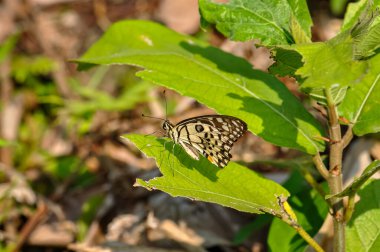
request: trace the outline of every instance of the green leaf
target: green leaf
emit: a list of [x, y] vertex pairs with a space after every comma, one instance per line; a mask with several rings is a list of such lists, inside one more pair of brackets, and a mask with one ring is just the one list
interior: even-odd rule
[[375, 50], [376, 50], [380, 47], [378, 42], [380, 38], [380, 28], [379, 9], [373, 9], [372, 2], [369, 0], [365, 9], [356, 23], [351, 30], [351, 35], [353, 39], [353, 49], [354, 59], [363, 59], [372, 55], [375, 54]]
[[303, 106], [280, 81], [268, 74], [253, 69], [247, 61], [224, 52], [205, 43], [190, 37], [176, 33], [160, 25], [146, 21], [123, 21], [113, 25], [100, 40], [93, 45], [78, 61], [82, 63], [93, 64], [128, 64], [142, 67], [146, 69], [138, 73], [139, 76], [154, 83], [162, 85], [175, 90], [184, 95], [193, 97], [202, 103], [214, 109], [219, 113], [235, 116], [245, 121], [249, 125], [249, 130], [273, 144], [297, 149], [312, 154], [324, 149], [324, 142], [315, 138], [325, 134], [320, 125], [313, 116], [308, 113]]
[[[303, 190], [290, 198], [288, 201], [296, 215], [299, 223], [309, 235], [314, 236], [322, 225], [328, 213], [329, 208], [324, 199], [313, 189], [306, 189], [304, 186]], [[269, 251], [287, 251], [291, 252], [304, 251], [307, 246], [307, 242], [299, 236], [295, 230], [285, 223], [278, 219], [274, 219], [270, 227], [268, 238]], [[327, 185], [325, 182], [325, 186], [327, 189]]]
[[303, 66], [302, 57], [302, 55], [297, 52], [297, 51], [279, 47], [275, 47], [271, 52], [272, 56], [275, 61], [276, 62], [269, 67], [269, 72], [272, 74], [276, 74], [280, 76], [292, 76], [296, 78], [297, 80], [301, 81], [299, 77], [295, 74], [297, 70], [298, 69]]
[[346, 228], [346, 248], [347, 252], [374, 252], [379, 251], [380, 245], [380, 184], [380, 180], [373, 180], [365, 185], [359, 192], [360, 200], [355, 206], [355, 211], [350, 222], [348, 224]]
[[[302, 29], [302, 35], [308, 38], [312, 37], [311, 36], [310, 28], [312, 24], [311, 18], [307, 6], [306, 1], [300, 0], [279, 0], [271, 1], [263, 0], [259, 1], [241, 0], [232, 0], [225, 4], [214, 3], [212, 0], [199, 0], [199, 6], [203, 24], [208, 23], [216, 24], [216, 28], [227, 37], [233, 40], [245, 41], [253, 39], [260, 39], [263, 45], [273, 45], [290, 44], [294, 43], [294, 33], [292, 36], [291, 32], [296, 32], [298, 38]], [[291, 27], [297, 26], [296, 30], [292, 30]], [[293, 25], [288, 21], [292, 20]]]
[[107, 111], [125, 111], [133, 108], [137, 103], [147, 101], [148, 99], [147, 92], [151, 89], [152, 85], [151, 83], [145, 81], [141, 81], [141, 83], [136, 84], [129, 88], [125, 88], [118, 97], [114, 97], [108, 94], [104, 91], [99, 90], [95, 88], [78, 85], [75, 85], [75, 90], [79, 93], [85, 98], [87, 98], [87, 101], [70, 101], [67, 105], [71, 113], [78, 115], [89, 113], [93, 113], [100, 110]]
[[17, 81], [21, 83], [25, 83], [29, 85], [28, 80], [27, 82], [28, 77], [32, 76], [41, 75], [46, 75], [50, 73], [56, 66], [54, 61], [50, 58], [43, 56], [28, 57], [24, 56], [19, 56], [13, 58], [12, 65], [12, 74]]
[[349, 0], [331, 0], [330, 3], [330, 8], [333, 14], [337, 16], [343, 14], [344, 12], [345, 7], [348, 1]]
[[353, 28], [365, 11], [372, 10], [374, 10], [376, 7], [380, 7], [380, 0], [361, 0], [354, 3], [349, 3], [347, 7], [347, 8], [341, 29], [342, 32], [347, 31]]
[[10, 53], [13, 49], [17, 42], [19, 37], [19, 34], [15, 34], [10, 36], [0, 45], [0, 62], [1, 64]]
[[[337, 85], [332, 85], [330, 89], [332, 99], [332, 103], [335, 105], [339, 105], [343, 100], [345, 98], [346, 92], [348, 88], [347, 86], [343, 87], [339, 87], [341, 86]], [[323, 88], [313, 88], [309, 93], [310, 96], [320, 104], [326, 106], [327, 106], [327, 99], [325, 93], [325, 89]]]
[[250, 236], [255, 232], [260, 230], [265, 226], [270, 223], [273, 219], [272, 215], [265, 214], [263, 215], [256, 216], [255, 220], [248, 224], [242, 227], [234, 237], [233, 242], [234, 245], [239, 245], [243, 243]]
[[355, 134], [360, 136], [365, 134], [379, 132], [380, 130], [380, 115], [378, 111], [380, 110], [380, 55], [376, 55], [367, 61], [368, 63], [368, 71], [362, 78], [360, 82], [353, 85], [347, 91], [346, 97], [338, 108], [340, 115], [349, 120], [354, 125], [353, 129]]
[[161, 190], [173, 196], [180, 196], [203, 201], [216, 203], [221, 205], [230, 207], [241, 211], [253, 213], [269, 213], [273, 215], [282, 216], [284, 213], [279, 203], [279, 200], [286, 199], [290, 194], [280, 185], [259, 175], [243, 166], [236, 163], [232, 162], [222, 169], [217, 167], [201, 156], [200, 161], [192, 159], [178, 144], [173, 147], [173, 142], [163, 139], [156, 138], [152, 136], [145, 136], [134, 134], [129, 134], [123, 136], [131, 141], [142, 151], [149, 157], [154, 157], [158, 165], [163, 176], [146, 181], [138, 179], [136, 184], [151, 189], [156, 189]]
[[7, 140], [0, 138], [0, 147], [7, 147], [16, 145], [16, 143], [12, 141]]
[[357, 43], [354, 44], [354, 57], [357, 59], [361, 59], [372, 56], [376, 53], [380, 47], [380, 23], [370, 28], [368, 32], [359, 39], [358, 39]]
[[327, 195], [326, 198], [327, 199], [334, 197], [342, 197], [352, 195], [354, 195], [368, 179], [378, 171], [380, 170], [380, 160], [375, 160], [366, 168], [360, 176], [361, 177], [357, 178], [348, 186], [340, 193], [333, 195]]
[[300, 44], [309, 43], [311, 42], [310, 34], [306, 34], [305, 30], [303, 30], [300, 24], [292, 14], [291, 19], [290, 30], [296, 44]]
[[296, 71], [296, 75], [299, 75], [306, 80], [302, 84], [302, 89], [309, 90], [315, 88], [332, 88], [330, 87], [337, 84], [341, 87], [350, 86], [360, 81], [360, 79], [367, 70], [367, 63], [364, 61], [357, 61], [353, 60], [353, 43], [349, 33], [338, 35], [338, 36], [329, 41], [302, 45], [293, 45], [292, 48], [302, 55], [304, 65]]

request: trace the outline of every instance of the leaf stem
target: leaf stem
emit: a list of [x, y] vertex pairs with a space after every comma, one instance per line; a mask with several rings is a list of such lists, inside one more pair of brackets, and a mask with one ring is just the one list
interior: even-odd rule
[[351, 219], [355, 206], [355, 197], [356, 193], [353, 193], [348, 196], [348, 202], [347, 206], [345, 210], [345, 214], [344, 219], [346, 223]]
[[319, 153], [318, 153], [314, 156], [313, 157], [313, 161], [317, 169], [324, 179], [328, 180], [329, 176], [329, 173], [326, 167], [323, 162]]
[[295, 228], [298, 234], [316, 251], [319, 252], [324, 252], [324, 251], [316, 241], [311, 237], [310, 236], [302, 227], [298, 226], [298, 228]]
[[284, 211], [280, 218], [286, 223], [296, 230], [296, 231], [313, 249], [318, 252], [324, 252], [324, 251], [316, 241], [298, 224], [296, 215], [295, 214], [290, 206], [287, 201], [280, 203], [283, 210]]
[[342, 139], [343, 149], [347, 147], [347, 146], [351, 141], [353, 137], [353, 124], [350, 124], [347, 129], [347, 130]]
[[[324, 199], [326, 195], [326, 193], [321, 186], [315, 179], [311, 173], [306, 169], [301, 169], [301, 171], [305, 179], [313, 189], [314, 188]], [[327, 201], [328, 203], [330, 202], [328, 201]]]
[[[331, 141], [330, 144], [329, 171], [328, 183], [330, 190], [330, 194], [335, 194], [339, 193], [343, 190], [342, 179], [342, 165], [343, 147], [344, 145], [342, 141], [340, 123], [339, 125], [337, 109], [332, 97], [330, 89], [325, 89], [325, 93], [327, 101], [327, 108], [329, 123], [329, 133]], [[337, 197], [333, 197], [330, 201], [332, 206], [332, 214], [333, 218], [334, 230], [334, 252], [341, 252], [345, 251], [345, 233], [344, 210], [343, 200]], [[350, 135], [345, 135], [348, 139]]]

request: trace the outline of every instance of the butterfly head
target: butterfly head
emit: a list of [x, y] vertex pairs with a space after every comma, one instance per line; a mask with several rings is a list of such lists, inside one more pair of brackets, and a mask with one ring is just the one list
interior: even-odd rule
[[171, 131], [174, 126], [169, 120], [164, 120], [163, 125], [162, 123], [162, 128], [166, 133], [167, 134]]

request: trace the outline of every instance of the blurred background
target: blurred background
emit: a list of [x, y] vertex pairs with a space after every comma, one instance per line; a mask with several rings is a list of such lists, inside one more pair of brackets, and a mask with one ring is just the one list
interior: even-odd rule
[[[0, 122], [0, 251], [112, 251], [172, 251], [266, 251], [267, 228], [263, 225], [259, 232], [254, 232], [249, 226], [254, 216], [214, 205], [181, 198], [172, 198], [163, 193], [133, 187], [136, 178], [148, 179], [160, 175], [154, 161], [147, 159], [134, 146], [121, 142], [120, 135], [131, 132], [149, 134], [161, 128], [158, 121], [141, 117], [142, 113], [158, 117], [165, 117], [164, 89], [135, 77], [136, 68], [124, 66], [97, 67], [85, 72], [79, 72], [70, 60], [77, 58], [90, 47], [113, 22], [125, 19], [145, 19], [159, 22], [181, 33], [190, 34], [213, 45], [250, 61], [255, 68], [265, 71], [273, 63], [266, 48], [256, 48], [253, 42], [232, 42], [227, 40], [214, 29], [200, 30], [197, 0], [0, 0], [0, 81], [1, 85]], [[233, 148], [233, 160], [239, 161], [281, 183], [286, 177], [288, 172], [270, 167], [251, 164], [255, 160], [288, 159], [301, 156], [296, 151], [274, 146], [248, 133]], [[313, 33], [314, 42], [331, 39], [339, 30], [347, 1], [308, 1], [314, 22]], [[174, 123], [189, 117], [215, 113], [192, 99], [167, 90], [168, 116]], [[378, 145], [364, 141], [357, 144], [357, 152], [378, 155]], [[302, 98], [293, 79], [281, 78], [297, 97]]]

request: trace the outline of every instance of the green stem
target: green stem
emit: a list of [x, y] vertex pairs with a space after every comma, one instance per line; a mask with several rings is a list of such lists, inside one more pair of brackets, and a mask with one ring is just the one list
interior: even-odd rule
[[351, 218], [354, 210], [355, 204], [355, 193], [353, 193], [348, 196], [348, 202], [345, 213], [345, 221], [347, 224]]
[[311, 173], [306, 169], [301, 169], [301, 171], [305, 179], [309, 184], [311, 186], [325, 199], [326, 193], [321, 186], [315, 179]]
[[313, 157], [313, 161], [317, 169], [324, 179], [328, 180], [329, 174], [329, 173], [323, 162], [319, 153], [318, 153], [314, 156]]
[[[329, 89], [325, 89], [328, 107], [327, 108], [329, 119], [329, 133], [331, 141], [330, 144], [329, 171], [328, 183], [330, 190], [330, 194], [335, 194], [339, 193], [343, 190], [342, 179], [342, 162], [343, 148], [344, 146], [341, 137], [341, 130], [340, 125], [338, 119], [337, 109], [334, 103]], [[344, 211], [343, 200], [340, 198], [335, 198], [335, 197], [330, 200], [332, 207], [333, 212], [334, 236], [334, 252], [345, 252], [345, 232]]]
[[287, 201], [281, 203], [281, 206], [284, 214], [281, 215], [281, 219], [286, 223], [296, 230], [296, 231], [313, 249], [318, 252], [324, 252], [324, 251], [316, 241], [298, 224], [296, 215], [290, 206]]
[[303, 228], [298, 226], [298, 228], [295, 228], [298, 234], [316, 251], [319, 252], [324, 252], [324, 251], [316, 241], [310, 237], [310, 236]]

